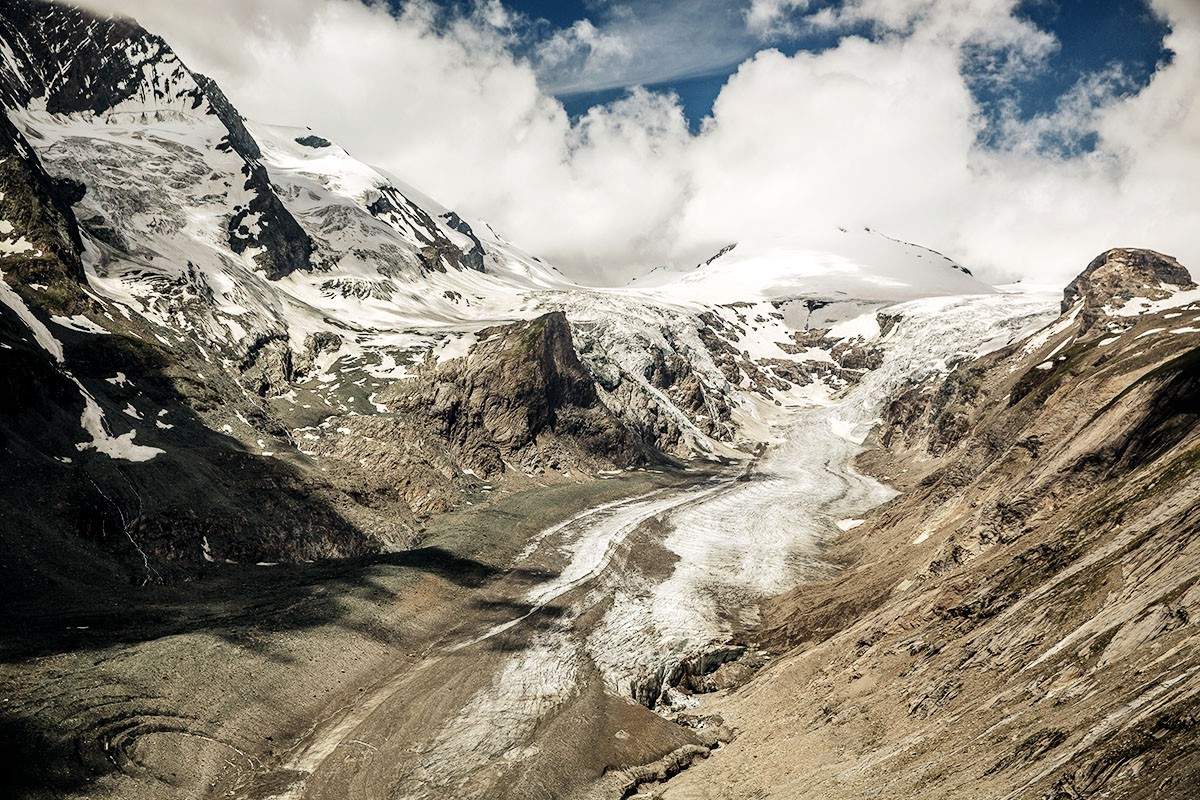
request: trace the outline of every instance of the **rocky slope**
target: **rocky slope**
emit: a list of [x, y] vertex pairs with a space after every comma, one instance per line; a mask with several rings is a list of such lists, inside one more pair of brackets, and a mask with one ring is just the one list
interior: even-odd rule
[[1200, 634], [1195, 622], [1200, 603], [1200, 293], [1175, 260], [1150, 251], [1117, 249], [1099, 256], [1065, 292], [1061, 318], [1025, 341], [956, 366], [949, 375], [909, 386], [893, 398], [877, 431], [881, 447], [860, 457], [860, 465], [907, 490], [834, 544], [827, 555], [844, 567], [833, 578], [805, 586], [775, 603], [762, 639], [780, 658], [748, 686], [713, 705], [740, 733], [733, 745], [666, 785], [666, 798], [805, 797], [1187, 798], [1200, 787], [1200, 764], [1194, 755], [1200, 733]]

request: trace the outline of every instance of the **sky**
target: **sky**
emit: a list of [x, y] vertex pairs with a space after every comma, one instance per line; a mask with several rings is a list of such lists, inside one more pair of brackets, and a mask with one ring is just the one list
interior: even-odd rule
[[692, 265], [728, 242], [861, 224], [944, 252], [991, 280], [1063, 284], [1108, 246], [1145, 246], [1169, 253], [1200, 271], [1200, 0], [432, 0], [83, 0], [98, 10], [129, 14], [168, 40], [189, 66], [214, 78], [250, 119], [308, 126], [469, 217], [486, 219], [514, 241], [588, 283], [616, 283], [654, 265]]
[[[543, 83], [558, 98], [572, 117], [578, 117], [594, 104], [613, 101], [632, 85], [646, 85], [655, 90], [676, 92], [693, 132], [710, 112], [722, 86], [742, 62], [767, 44], [789, 55], [801, 50], [818, 52], [836, 45], [845, 31], [834, 31], [797, 24], [819, 4], [759, 4], [761, 8], [779, 7], [782, 13], [771, 34], [763, 37], [747, 17], [748, 5], [726, 2], [664, 3], [660, 0], [612, 2], [597, 0], [514, 0], [508, 4], [514, 12], [547, 25], [533, 25], [531, 40], [538, 42], [581, 23], [594, 25], [599, 31], [620, 35], [628, 20], [663, 30], [651, 37], [636, 40], [646, 51], [628, 59], [628, 72], [616, 68], [597, 74], [584, 69], [546, 70]], [[1119, 63], [1129, 78], [1131, 89], [1146, 85], [1159, 63], [1171, 55], [1162, 42], [1169, 29], [1143, 0], [1036, 0], [1019, 4], [1015, 13], [1054, 35], [1058, 44], [1041, 69], [1031, 70], [1001, 92], [983, 83], [973, 86], [975, 98], [992, 117], [1006, 99], [1013, 101], [1024, 118], [1052, 110], [1057, 100], [1081, 78]], [[853, 32], [872, 37], [874, 31], [870, 25], [855, 25]], [[695, 24], [702, 34], [678, 35]], [[676, 47], [682, 52], [664, 58], [664, 51]], [[694, 45], [704, 36], [710, 37], [702, 48]]]

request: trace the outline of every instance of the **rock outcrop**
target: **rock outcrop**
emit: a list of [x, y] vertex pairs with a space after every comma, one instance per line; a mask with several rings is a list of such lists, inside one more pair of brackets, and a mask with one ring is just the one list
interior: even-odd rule
[[1196, 286], [1187, 270], [1172, 257], [1145, 249], [1114, 248], [1098, 256], [1065, 288], [1061, 309], [1065, 315], [1078, 303], [1083, 302], [1081, 314], [1085, 331], [1108, 310], [1114, 310], [1135, 297], [1159, 300], [1180, 289], [1192, 289]]
[[431, 366], [412, 380], [398, 383], [384, 394], [386, 404], [413, 419], [413, 424], [445, 440], [462, 462], [483, 477], [499, 474], [510, 463], [527, 472], [581, 466], [628, 466], [645, 460], [648, 451], [600, 400], [594, 380], [575, 352], [567, 319], [561, 312], [552, 312], [530, 321], [479, 332], [480, 340], [466, 356]]
[[0, 114], [0, 240], [6, 243], [0, 268], [15, 274], [25, 281], [55, 286], [64, 298], [77, 296], [76, 286], [84, 280], [84, 274], [79, 255], [83, 248], [79, 227], [72, 205], [82, 198], [83, 185], [50, 178], [26, 138], [5, 115]]

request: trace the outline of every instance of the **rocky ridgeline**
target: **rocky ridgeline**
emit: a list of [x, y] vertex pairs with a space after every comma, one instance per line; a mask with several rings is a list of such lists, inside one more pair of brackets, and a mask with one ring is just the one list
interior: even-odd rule
[[1140, 249], [1116, 248], [1103, 253], [1091, 262], [1083, 272], [1065, 288], [1061, 308], [1063, 314], [1069, 313], [1077, 303], [1081, 303], [1081, 317], [1084, 331], [1090, 329], [1094, 323], [1136, 297], [1153, 301], [1165, 299], [1175, 291], [1197, 288], [1188, 271], [1173, 258], [1150, 250]]
[[641, 441], [599, 399], [593, 377], [582, 365], [571, 344], [570, 327], [562, 313], [551, 313], [530, 321], [481, 330], [481, 340], [467, 355], [438, 363], [431, 359], [410, 378], [392, 383], [376, 396], [387, 412], [333, 417], [327, 424], [338, 435], [324, 436], [308, 446], [336, 474], [355, 482], [363, 496], [391, 497], [420, 516], [443, 512], [457, 506], [463, 497], [493, 490], [509, 482], [573, 470], [591, 472], [638, 465], [659, 458], [656, 450]]
[[[646, 456], [584, 387], [563, 320], [539, 321], [542, 363], [509, 358], [501, 380], [474, 384], [457, 420], [430, 418], [406, 389], [410, 409], [359, 425], [373, 435], [351, 442], [338, 435], [306, 452], [331, 456], [321, 465], [299, 452], [284, 400], [303, 382], [317, 383], [318, 361], [331, 359], [360, 328], [341, 322], [308, 334], [296, 349], [270, 282], [309, 268], [315, 242], [283, 203], [261, 159], [263, 150], [216, 83], [188, 70], [165, 43], [128, 20], [100, 18], [70, 7], [29, 0], [13, 0], [0, 15], [0, 39], [10, 57], [0, 62], [0, 93], [8, 112], [0, 117], [0, 269], [11, 292], [0, 307], [1, 361], [9, 380], [0, 427], [9, 461], [0, 488], [8, 513], [3, 533], [5, 585], [15, 596], [51, 590], [56, 580], [120, 580], [108, 563], [84, 554], [98, 547], [136, 582], [178, 580], [226, 562], [285, 562], [349, 556], [412, 543], [426, 517], [479, 495], [481, 481], [463, 472], [473, 464], [485, 475], [509, 457], [534, 468], [575, 469], [578, 459], [605, 469]], [[446, 224], [470, 241], [469, 247], [452, 243], [437, 221], [394, 189], [382, 187], [377, 214], [331, 206], [335, 229], [361, 233], [374, 215], [380, 226], [414, 232], [412, 260], [435, 272], [483, 269], [484, 247], [466, 222], [450, 214]], [[233, 271], [234, 256], [253, 247], [259, 274], [231, 272], [240, 311], [222, 318], [210, 275], [180, 253], [188, 187], [196, 187], [196, 202], [215, 202], [217, 265]], [[89, 288], [81, 259], [84, 237], [91, 241], [94, 266], [116, 284], [139, 286], [128, 303], [116, 303]], [[180, 142], [138, 134], [137, 120], [177, 122]], [[379, 245], [384, 267], [408, 257], [391, 241]], [[85, 445], [90, 424], [105, 450]], [[93, 125], [105, 128], [105, 139], [87, 138]], [[105, 273], [113, 264], [129, 264], [125, 273]], [[496, 415], [500, 403], [507, 403], [503, 426]], [[484, 427], [474, 434], [463, 425], [475, 421]]]
[[644, 463], [650, 453], [600, 401], [593, 377], [584, 367], [574, 349], [568, 319], [559, 311], [522, 323], [479, 331], [480, 342], [466, 356], [433, 366], [413, 379], [395, 384], [384, 396], [384, 402], [409, 418], [414, 426], [446, 439], [459, 461], [485, 479], [497, 475], [510, 463], [528, 474], [593, 462], [592, 468], [617, 466], [624, 467]]
[[[146, 32], [129, 19], [99, 18], [71, 7], [34, 0], [12, 0], [0, 21], [0, 36], [14, 57], [0, 66], [0, 93], [9, 107], [22, 108], [40, 98], [50, 114], [82, 114], [98, 116], [135, 113], [127, 104], [139, 106], [142, 114], [169, 114], [175, 109], [208, 111], [227, 128], [226, 146], [243, 158], [242, 179], [250, 199], [234, 207], [228, 223], [228, 241], [235, 254], [252, 247], [261, 250], [255, 258], [270, 277], [282, 277], [297, 269], [308, 269], [312, 242], [274, 192], [266, 172], [258, 160], [262, 154], [237, 113], [213, 81], [189, 71], [162, 39]], [[254, 219], [253, 231], [245, 222]]]
[[[774, 393], [810, 385], [819, 380], [834, 388], [845, 388], [858, 382], [865, 372], [879, 368], [884, 353], [878, 344], [860, 338], [842, 339], [831, 337], [829, 328], [805, 328], [791, 333], [791, 341], [779, 342], [780, 349], [795, 358], [753, 358], [747, 351], [738, 349], [737, 342], [746, 335], [746, 315], [740, 311], [750, 304], [726, 306], [735, 309], [738, 321], [729, 321], [711, 311], [700, 314], [700, 335], [718, 367], [732, 385], [745, 385], [765, 399], [773, 400]], [[826, 352], [830, 358], [805, 357], [806, 352], [813, 349]], [[773, 315], [780, 320], [784, 319], [777, 302]]]
[[[797, 331], [784, 320], [786, 301], [676, 307], [635, 294], [583, 291], [490, 231], [399, 187], [320, 135], [247, 122], [214, 81], [190, 70], [163, 40], [132, 23], [38, 0], [13, 0], [0, 15], [0, 94], [7, 111], [0, 119], [0, 270], [4, 276], [0, 360], [11, 382], [0, 430], [12, 459], [0, 491], [18, 522], [7, 530], [15, 595], [29, 574], [111, 570], [76, 550], [96, 547], [136, 582], [190, 578], [229, 562], [273, 563], [344, 557], [414, 545], [435, 515], [530, 486], [648, 464], [743, 457], [762, 444], [741, 427], [800, 397], [798, 389], [818, 383], [836, 392], [879, 365], [880, 349], [864, 339], [835, 340], [823, 326]], [[22, 525], [43, 532], [30, 550]], [[362, 191], [342, 192], [347, 173]]]

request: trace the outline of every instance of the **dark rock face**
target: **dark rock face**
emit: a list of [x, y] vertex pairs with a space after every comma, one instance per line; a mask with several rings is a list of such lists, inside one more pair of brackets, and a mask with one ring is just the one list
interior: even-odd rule
[[462, 263], [470, 268], [480, 272], [484, 271], [484, 257], [485, 253], [482, 243], [476, 236], [468, 223], [460, 218], [455, 212], [449, 212], [443, 217], [452, 229], [470, 238], [473, 243], [473, 247], [462, 256]]
[[[264, 429], [272, 426], [257, 403], [244, 401], [242, 392], [219, 372], [210, 372], [204, 381], [191, 377], [208, 368], [203, 361], [153, 345], [149, 328], [132, 321], [103, 336], [54, 331], [63, 344], [66, 370], [32, 342], [27, 325], [0, 304], [0, 368], [6, 377], [5, 391], [0, 393], [0, 445], [7, 458], [0, 479], [0, 599], [36, 603], [39, 597], [53, 598], [79, 580], [99, 582], [172, 582], [195, 576], [205, 565], [209, 549], [216, 560], [281, 561], [360, 555], [378, 547], [371, 537], [347, 522], [329, 500], [333, 493], [291, 464], [246, 452], [236, 441], [212, 429], [200, 414], [215, 407], [235, 411]], [[136, 432], [136, 443], [162, 450], [148, 461], [127, 461], [77, 445], [90, 437], [80, 424], [85, 410], [85, 389], [104, 415], [104, 427], [114, 438]], [[141, 417], [135, 421], [121, 411], [136, 406]], [[105, 379], [119, 373], [128, 378], [117, 385]], [[150, 420], [170, 420], [162, 428]]]
[[319, 331], [308, 335], [305, 339], [303, 352], [295, 360], [295, 374], [300, 375], [309, 375], [315, 367], [317, 358], [324, 353], [337, 351], [341, 347], [343, 340], [341, 336], [327, 331]]
[[[15, 253], [0, 257], [0, 269], [13, 272], [26, 281], [53, 284], [60, 282], [81, 283], [84, 277], [80, 256], [82, 245], [78, 224], [71, 205], [81, 199], [84, 187], [73, 181], [56, 180], [48, 175], [28, 142], [4, 114], [0, 116], [0, 218], [7, 220], [13, 229], [9, 235], [15, 238], [22, 237], [33, 246], [26, 253]], [[74, 295], [69, 286], [61, 286], [60, 291]]]
[[[199, 107], [204, 95], [189, 78], [188, 71], [161, 38], [149, 34], [131, 20], [118, 18], [99, 18], [78, 9], [39, 0], [7, 0], [0, 22], [0, 37], [10, 44], [19, 72], [15, 75], [6, 65], [0, 68], [0, 94], [9, 106], [24, 106], [34, 97], [45, 97], [49, 113], [104, 112], [125, 101], [138, 96], [178, 107]], [[149, 83], [143, 78], [147, 71], [157, 76]]]
[[325, 138], [315, 135], [306, 135], [301, 137], [297, 137], [294, 141], [304, 146], [316, 149], [326, 148], [331, 146], [331, 142]]
[[419, 258], [424, 269], [430, 272], [446, 272], [447, 265], [456, 269], [466, 268], [483, 271], [483, 246], [466, 223], [451, 212], [446, 218], [453, 229], [470, 236], [474, 243], [473, 247], [465, 252], [447, 237], [434, 220], [425, 210], [411, 202], [398, 190], [391, 186], [380, 187], [379, 196], [368, 204], [367, 210], [378, 219], [399, 229], [408, 230], [415, 234], [421, 243]]
[[953, 449], [968, 432], [969, 414], [979, 395], [984, 371], [969, 364], [963, 364], [955, 368], [938, 384], [919, 382], [904, 388], [893, 397], [882, 413], [880, 439], [886, 447], [900, 447], [924, 436], [927, 452], [933, 456], [941, 456]]
[[238, 254], [251, 247], [263, 248], [255, 259], [272, 280], [310, 267], [311, 239], [276, 195], [265, 168], [257, 162], [262, 153], [239, 114], [213, 80], [189, 70], [162, 39], [147, 32], [130, 19], [96, 17], [84, 11], [39, 0], [11, 0], [0, 19], [0, 37], [13, 55], [14, 71], [7, 60], [0, 68], [0, 95], [10, 107], [25, 107], [33, 98], [44, 97], [50, 113], [86, 113], [103, 115], [127, 100], [138, 100], [166, 112], [194, 111], [208, 104], [208, 112], [216, 116], [228, 132], [222, 145], [245, 159], [245, 189], [255, 195], [247, 204], [233, 208], [228, 227], [230, 246]]
[[689, 694], [707, 693], [730, 687], [736, 683], [716, 677], [723, 667], [738, 661], [746, 654], [747, 649], [744, 645], [732, 644], [713, 648], [688, 655], [671, 664], [664, 664], [632, 681], [629, 688], [632, 699], [652, 710], [663, 701], [665, 693], [670, 689], [677, 689]]
[[876, 345], [859, 341], [844, 341], [836, 343], [831, 349], [831, 355], [838, 364], [848, 370], [863, 372], [879, 369], [883, 360], [883, 350]]
[[[270, 279], [276, 280], [298, 270], [311, 269], [310, 257], [316, 246], [273, 190], [267, 170], [257, 161], [261, 156], [260, 148], [244, 124], [242, 117], [214, 81], [206, 76], [194, 74], [197, 83], [202, 87], [209, 102], [211, 113], [215, 114], [229, 132], [226, 140], [230, 148], [245, 159], [246, 189], [255, 194], [248, 205], [236, 207], [228, 225], [230, 246], [238, 254], [250, 247], [262, 247], [263, 251], [254, 258]], [[252, 232], [245, 222], [252, 214], [256, 220], [256, 230]]]
[[645, 358], [631, 370], [622, 366], [619, 357], [608, 351], [611, 345], [605, 330], [619, 327], [608, 320], [601, 322], [584, 322], [576, 324], [576, 340], [581, 358], [588, 364], [605, 404], [616, 411], [639, 439], [662, 453], [687, 458], [695, 430], [718, 441], [732, 441], [735, 427], [731, 421], [732, 406], [727, 395], [706, 380], [703, 373], [688, 355], [690, 347], [668, 326], [655, 332], [663, 338], [656, 343], [635, 330], [623, 329], [619, 335], [630, 339], [623, 345], [644, 354]]
[[735, 242], [723, 247], [706, 260], [696, 267], [699, 268], [710, 264], [719, 259], [733, 250], [737, 247], [737, 243]]
[[193, 76], [206, 95], [210, 105], [210, 112], [217, 116], [229, 132], [228, 141], [233, 150], [249, 162], [256, 161], [261, 157], [261, 151], [256, 141], [245, 126], [243, 118], [216, 83], [210, 77], [194, 72]]
[[1066, 287], [1061, 307], [1062, 313], [1067, 313], [1079, 301], [1084, 303], [1081, 315], [1087, 329], [1102, 314], [1104, 307], [1121, 304], [1134, 297], [1145, 297], [1152, 300], [1167, 296], [1168, 291], [1163, 289], [1163, 284], [1183, 289], [1190, 289], [1196, 287], [1188, 271], [1172, 257], [1144, 249], [1115, 248], [1105, 252], [1092, 261], [1083, 272]]
[[384, 401], [448, 442], [463, 462], [485, 477], [504, 471], [506, 461], [529, 471], [593, 462], [598, 458], [623, 467], [646, 458], [645, 450], [599, 399], [593, 378], [580, 361], [572, 345], [569, 323], [561, 312], [553, 312], [526, 323], [480, 331], [481, 340], [467, 356], [433, 367], [417, 378], [394, 386]]
[[276, 395], [287, 391], [295, 373], [292, 353], [285, 335], [266, 336], [251, 343], [241, 366], [241, 383], [249, 390], [261, 397]]
[[264, 250], [254, 257], [269, 279], [277, 280], [297, 270], [307, 270], [311, 267], [310, 257], [316, 246], [275, 193], [266, 170], [261, 164], [247, 162], [244, 172], [246, 179], [245, 188], [254, 194], [247, 206], [236, 206], [228, 224], [230, 248], [239, 254], [252, 247], [260, 247]]

